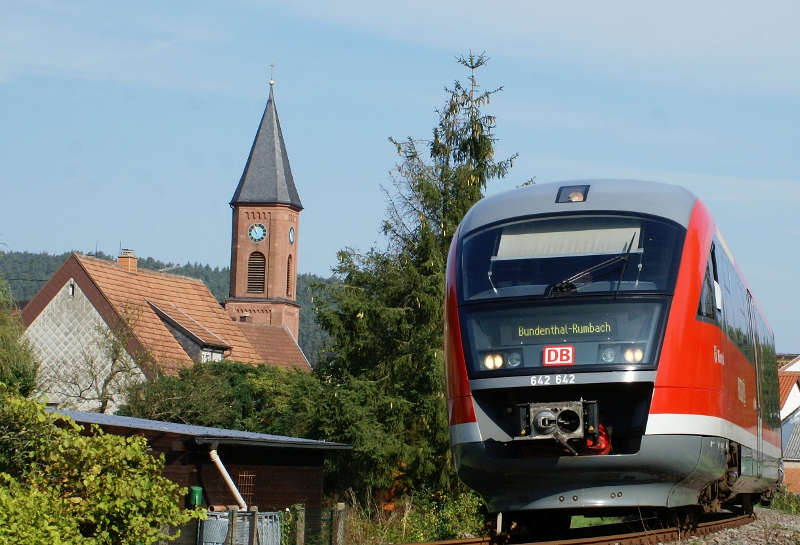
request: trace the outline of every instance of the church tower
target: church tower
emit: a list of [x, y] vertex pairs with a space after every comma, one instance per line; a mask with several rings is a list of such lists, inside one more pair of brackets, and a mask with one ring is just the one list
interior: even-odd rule
[[242, 175], [230, 204], [232, 211], [232, 228], [230, 293], [225, 305], [227, 311], [234, 320], [256, 324], [285, 325], [297, 341], [299, 330], [299, 306], [296, 302], [296, 286], [299, 233], [299, 214], [303, 208], [293, 179], [275, 104], [273, 89], [274, 81], [270, 80], [269, 96]]

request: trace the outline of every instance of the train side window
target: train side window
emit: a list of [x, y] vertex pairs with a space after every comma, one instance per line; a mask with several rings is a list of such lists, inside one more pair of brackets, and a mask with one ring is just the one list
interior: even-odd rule
[[707, 263], [702, 285], [699, 303], [698, 316], [710, 320], [715, 321], [716, 317], [715, 313], [716, 301], [715, 290], [720, 285], [714, 280], [713, 252], [709, 255]]
[[[733, 262], [726, 251], [721, 250], [719, 254], [715, 252], [714, 256], [719, 269], [719, 277], [721, 281], [721, 290], [724, 294], [724, 310], [718, 314], [718, 319], [727, 335], [738, 347], [741, 352], [750, 362], [754, 364], [754, 353], [747, 290], [740, 278]], [[718, 249], [721, 245], [714, 244]]]
[[722, 300], [722, 290], [719, 281], [718, 271], [715, 253], [715, 246], [712, 242], [710, 257], [709, 261], [713, 272], [713, 283], [715, 307], [717, 311], [721, 312], [723, 307]]

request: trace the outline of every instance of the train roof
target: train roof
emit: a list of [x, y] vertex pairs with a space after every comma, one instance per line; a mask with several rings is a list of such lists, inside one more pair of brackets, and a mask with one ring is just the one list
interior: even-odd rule
[[[654, 182], [633, 180], [603, 180], [574, 180], [534, 185], [505, 192], [482, 199], [471, 208], [462, 221], [462, 233], [465, 234], [487, 225], [513, 218], [567, 212], [601, 212], [618, 211], [642, 213], [667, 218], [687, 228], [697, 197], [681, 186]], [[589, 186], [584, 202], [556, 202], [559, 189], [566, 186]]]

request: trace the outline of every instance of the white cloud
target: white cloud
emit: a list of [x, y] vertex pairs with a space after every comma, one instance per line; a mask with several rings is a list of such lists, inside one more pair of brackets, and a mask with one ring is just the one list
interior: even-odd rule
[[[520, 61], [521, 69], [540, 63], [562, 64], [587, 72], [689, 87], [789, 93], [800, 91], [800, 40], [796, 31], [800, 21], [800, 4], [793, 0], [777, 0], [757, 3], [734, 0], [643, 2], [637, 0], [554, 2], [523, 0], [490, 3], [476, 0], [411, 1], [392, 3], [371, 0], [254, 2], [246, 0], [228, 3], [223, 14], [214, 3], [181, 2], [121, 4], [78, 0], [71, 2], [8, 3], [0, 20], [0, 79], [22, 72], [57, 72], [86, 78], [216, 89], [232, 79], [220, 71], [231, 70], [235, 46], [259, 37], [237, 34], [250, 22], [263, 19], [267, 36], [270, 24], [301, 24], [302, 19], [324, 21], [334, 31], [367, 33], [413, 45], [427, 45], [458, 52], [470, 47], [486, 48], [491, 55]], [[331, 39], [334, 34], [309, 34], [309, 41]], [[299, 21], [284, 20], [288, 12], [296, 15]], [[211, 67], [218, 77], [203, 73]], [[228, 57], [213, 59], [220, 52]]]

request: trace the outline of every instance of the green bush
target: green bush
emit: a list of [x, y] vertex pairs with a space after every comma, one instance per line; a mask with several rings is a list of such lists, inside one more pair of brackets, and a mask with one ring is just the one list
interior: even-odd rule
[[293, 545], [296, 540], [296, 525], [298, 509], [304, 507], [300, 504], [295, 504], [288, 508], [280, 512], [281, 532], [280, 545]]
[[[61, 532], [64, 543], [70, 543], [71, 529], [77, 528], [82, 543], [117, 545], [151, 544], [159, 540], [169, 541], [177, 538], [162, 531], [168, 526], [180, 526], [202, 515], [200, 510], [181, 510], [179, 503], [187, 491], [163, 476], [163, 455], [156, 458], [150, 454], [145, 439], [139, 436], [123, 437], [104, 433], [96, 426], [87, 431], [67, 418], [47, 413], [41, 405], [16, 395], [0, 385], [0, 464], [2, 501], [9, 509], [0, 508], [0, 525], [9, 543], [29, 543], [28, 534], [42, 529], [37, 538], [49, 543], [47, 535], [51, 530]], [[26, 511], [32, 504], [44, 506], [21, 517], [17, 513]], [[29, 525], [30, 518], [38, 518], [36, 526]]]
[[409, 519], [409, 526], [415, 534], [416, 541], [427, 541], [480, 536], [483, 526], [484, 518], [481, 512], [482, 500], [475, 493], [468, 491], [463, 491], [451, 497], [434, 496], [418, 501], [415, 508], [411, 511]]
[[16, 395], [0, 382], [0, 472], [4, 472], [19, 480], [25, 481], [40, 468], [35, 464], [41, 457], [52, 449], [64, 432], [55, 425], [53, 416], [46, 413], [40, 405]]
[[795, 515], [800, 514], [800, 495], [794, 494], [788, 491], [782, 491], [775, 494], [771, 502], [770, 507], [773, 509], [781, 511]]
[[65, 509], [64, 504], [48, 491], [27, 485], [23, 485], [4, 473], [0, 473], [0, 543], [17, 543], [29, 545], [73, 545], [95, 543], [95, 540], [85, 540], [80, 532], [77, 522]]

